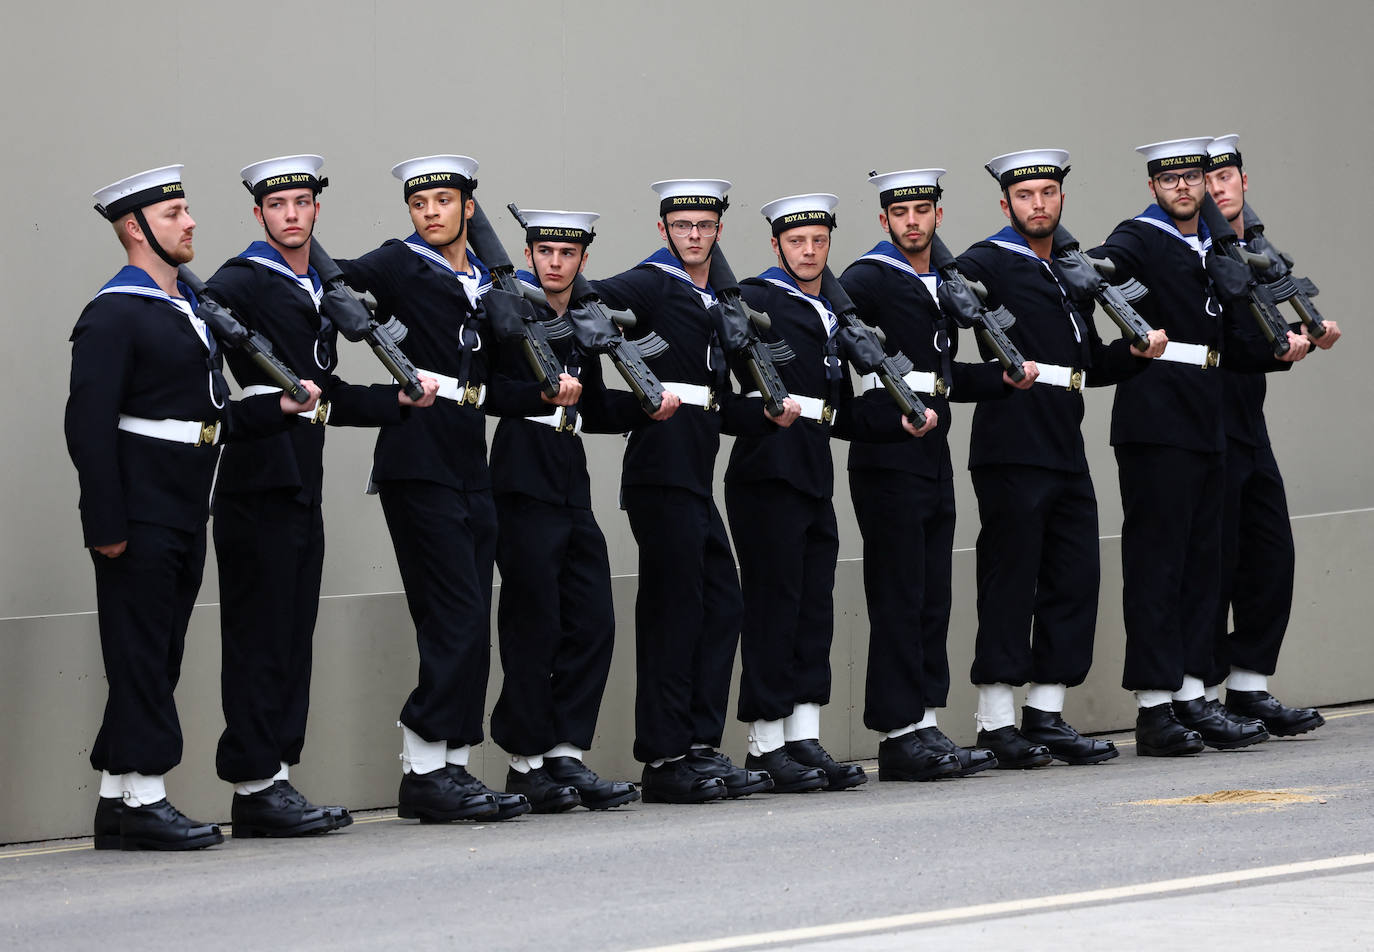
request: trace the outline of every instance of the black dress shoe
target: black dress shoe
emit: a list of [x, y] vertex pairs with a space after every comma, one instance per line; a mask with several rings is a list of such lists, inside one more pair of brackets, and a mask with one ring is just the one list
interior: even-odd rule
[[1187, 701], [1173, 700], [1172, 707], [1180, 723], [1198, 733], [1205, 745], [1221, 750], [1236, 749], [1256, 744], [1268, 739], [1268, 733], [1262, 722], [1257, 720], [1239, 721], [1228, 715], [1218, 702], [1199, 698]]
[[511, 767], [508, 771], [506, 785], [508, 794], [523, 794], [529, 802], [534, 813], [560, 813], [574, 808], [581, 803], [578, 789], [553, 779], [544, 768], [532, 768], [523, 774]]
[[771, 789], [773, 782], [767, 773], [737, 767], [727, 756], [711, 748], [693, 748], [684, 758], [691, 769], [703, 776], [720, 778], [726, 786], [726, 798], [736, 798]]
[[352, 825], [354, 819], [345, 807], [338, 805], [321, 805], [317, 807], [309, 802], [289, 781], [285, 779], [283, 788], [288, 795], [310, 808], [322, 810], [326, 816], [330, 817], [334, 825], [334, 829], [340, 829]]
[[977, 735], [977, 746], [988, 749], [997, 757], [997, 769], [1032, 769], [1048, 766], [1054, 759], [1047, 747], [1042, 744], [1029, 741], [1013, 724], [993, 730], [980, 730]]
[[292, 787], [284, 780], [276, 780], [271, 786], [250, 795], [234, 793], [231, 808], [232, 835], [236, 840], [261, 837], [283, 838], [326, 833], [336, 828], [335, 819], [322, 809], [311, 804]]
[[224, 838], [218, 826], [193, 820], [185, 816], [164, 798], [154, 803], [137, 807], [125, 805], [120, 815], [120, 850], [146, 850], [174, 851], [198, 849], [223, 843]]
[[817, 739], [807, 739], [784, 743], [789, 756], [795, 761], [806, 766], [823, 769], [827, 779], [827, 790], [838, 791], [852, 788], [866, 783], [868, 779], [863, 767], [856, 763], [837, 763], [820, 744]]
[[1054, 758], [1071, 765], [1087, 765], [1101, 763], [1119, 756], [1119, 752], [1111, 741], [1085, 737], [1064, 721], [1059, 712], [1045, 712], [1026, 705], [1022, 710], [1021, 735], [1031, 743], [1045, 746]]
[[471, 775], [464, 766], [449, 763], [445, 769], [455, 781], [461, 785], [473, 785], [479, 790], [495, 798], [497, 805], [497, 812], [489, 819], [496, 820], [505, 820], [532, 812], [532, 804], [523, 794], [493, 790]]
[[992, 751], [979, 747], [968, 748], [959, 746], [936, 726], [925, 728], [918, 728], [914, 733], [919, 744], [937, 753], [948, 753], [956, 756], [960, 770], [950, 776], [958, 778], [967, 777], [998, 765], [997, 757]]
[[770, 792], [779, 794], [808, 792], [827, 788], [829, 780], [823, 769], [802, 764], [793, 758], [785, 747], [757, 755], [749, 754], [746, 758], [746, 769], [763, 772], [773, 780]]
[[1135, 732], [1138, 756], [1165, 757], [1191, 755], [1202, 751], [1205, 745], [1199, 733], [1184, 726], [1177, 718], [1172, 704], [1168, 702], [1154, 706], [1139, 708]]
[[1283, 737], [1300, 735], [1322, 726], [1326, 722], [1321, 713], [1314, 708], [1294, 708], [1286, 706], [1266, 691], [1244, 691], [1228, 690], [1224, 707], [1241, 716], [1260, 720], [1271, 735]]
[[924, 781], [957, 776], [962, 770], [958, 757], [953, 753], [928, 747], [915, 735], [920, 732], [913, 731], [893, 738], [887, 738], [880, 742], [878, 758], [880, 781]]
[[642, 776], [641, 790], [644, 802], [684, 804], [692, 804], [721, 799], [727, 796], [727, 789], [722, 778], [704, 776], [688, 765], [685, 758], [680, 758], [655, 767], [645, 764]]
[[120, 820], [125, 808], [123, 798], [99, 797], [94, 819], [94, 850], [121, 849]]
[[458, 780], [446, 767], [426, 773], [405, 773], [401, 780], [398, 797], [398, 817], [431, 823], [480, 818], [494, 818], [500, 810], [495, 795], [469, 775], [466, 782]]
[[556, 782], [574, 787], [580, 796], [582, 806], [590, 810], [606, 810], [637, 800], [641, 797], [634, 783], [623, 781], [609, 781], [601, 778], [576, 757], [545, 757], [544, 761], [544, 769]]

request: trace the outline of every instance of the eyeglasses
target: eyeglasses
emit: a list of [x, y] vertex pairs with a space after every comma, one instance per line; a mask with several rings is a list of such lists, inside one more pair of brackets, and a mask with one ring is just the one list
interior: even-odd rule
[[675, 237], [686, 237], [694, 230], [698, 231], [701, 235], [707, 237], [714, 236], [719, 229], [719, 222], [711, 220], [692, 222], [684, 220], [678, 220], [667, 224], [669, 230]]
[[1195, 168], [1182, 173], [1165, 172], [1155, 176], [1154, 181], [1160, 187], [1166, 190], [1172, 190], [1178, 188], [1180, 181], [1189, 186], [1195, 186], [1202, 183], [1204, 179], [1204, 172]]

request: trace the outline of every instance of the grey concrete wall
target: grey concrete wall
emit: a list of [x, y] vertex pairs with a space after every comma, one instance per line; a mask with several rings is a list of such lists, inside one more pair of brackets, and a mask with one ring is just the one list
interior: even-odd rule
[[[462, 151], [482, 161], [479, 193], [512, 249], [519, 231], [495, 211], [505, 204], [596, 209], [604, 215], [588, 271], [595, 276], [626, 268], [655, 248], [653, 180], [690, 174], [734, 180], [725, 241], [737, 273], [753, 273], [770, 264], [760, 205], [779, 195], [822, 189], [842, 196], [832, 263], [843, 264], [881, 239], [867, 169], [947, 166], [944, 239], [957, 250], [1001, 227], [996, 188], [980, 167], [990, 156], [1018, 148], [1060, 146], [1074, 153], [1065, 222], [1087, 243], [1148, 203], [1135, 144], [1180, 136], [1240, 132], [1255, 202], [1277, 240], [1323, 288], [1320, 307], [1343, 323], [1350, 339], [1271, 386], [1269, 419], [1299, 537], [1299, 593], [1280, 685], [1294, 701], [1332, 702], [1372, 696], [1374, 664], [1362, 643], [1370, 615], [1371, 446], [1358, 293], [1367, 267], [1358, 236], [1370, 209], [1363, 173], [1374, 144], [1366, 113], [1374, 78], [1364, 44], [1374, 26], [1374, 6], [1355, 0], [1304, 8], [1277, 2], [1117, 4], [1061, 3], [927, 6], [884, 0], [852, 8], [823, 2], [696, 3], [245, 3], [229, 6], [135, 0], [118, 8], [86, 1], [25, 8], [0, 36], [6, 211], [0, 223], [6, 404], [0, 411], [0, 444], [6, 448], [0, 529], [0, 842], [86, 832], [95, 791], [86, 756], [104, 698], [90, 566], [81, 548], [74, 475], [60, 435], [70, 328], [83, 304], [122, 262], [115, 240], [89, 207], [91, 190], [142, 168], [184, 161], [202, 277], [254, 238], [250, 200], [235, 178], [238, 167], [269, 155], [319, 151], [332, 180], [317, 233], [335, 255], [355, 254], [410, 230], [389, 165], [419, 153]], [[415, 669], [413, 640], [379, 506], [359, 494], [372, 444], [365, 431], [331, 432], [326, 490], [327, 553], [310, 739], [299, 775], [311, 795], [363, 806], [391, 802], [396, 776], [394, 718]], [[1091, 392], [1085, 429], [1101, 501], [1104, 571], [1098, 666], [1069, 711], [1084, 727], [1122, 726], [1130, 717], [1129, 699], [1117, 688], [1121, 638], [1115, 466], [1105, 440], [1110, 393]], [[212, 745], [220, 727], [215, 569], [212, 557], [192, 631], [180, 699], [188, 737], [186, 760], [169, 781], [178, 804], [208, 817], [228, 814], [228, 790], [213, 779]], [[847, 497], [838, 499], [842, 534], [835, 645], [835, 698], [825, 717], [825, 739], [838, 753], [871, 754], [874, 744], [858, 722], [866, 637], [855, 524]], [[956, 691], [947, 720], [953, 735], [971, 737], [972, 694], [963, 683], [972, 633], [973, 496], [962, 477], [952, 650]], [[636, 551], [615, 501], [620, 441], [591, 437], [597, 511], [611, 547], [619, 617], [630, 618]], [[628, 772], [633, 641], [624, 621], [594, 765]], [[381, 379], [370, 353], [349, 347], [342, 370], [351, 380]], [[966, 458], [967, 417], [960, 413], [952, 440], [956, 462]], [[500, 752], [484, 751], [480, 766], [490, 781], [501, 777]], [[1218, 80], [1218, 63], [1239, 77]]]

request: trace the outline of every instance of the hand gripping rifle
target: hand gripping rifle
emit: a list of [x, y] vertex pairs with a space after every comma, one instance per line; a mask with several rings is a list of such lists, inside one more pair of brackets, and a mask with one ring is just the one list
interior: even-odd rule
[[310, 395], [296, 374], [274, 355], [270, 342], [258, 332], [251, 330], [238, 321], [227, 307], [214, 299], [204, 283], [185, 264], [178, 267], [178, 279], [192, 290], [198, 300], [197, 316], [206, 322], [214, 335], [221, 343], [243, 350], [272, 381], [298, 403], [308, 403]]
[[1108, 279], [1115, 276], [1117, 266], [1109, 259], [1094, 259], [1083, 253], [1077, 240], [1061, 225], [1056, 228], [1052, 241], [1052, 253], [1058, 261], [1071, 293], [1095, 299], [1134, 347], [1141, 351], [1148, 349], [1148, 335], [1152, 329], [1130, 303], [1148, 293], [1144, 286], [1133, 280], [1119, 287], [1110, 283]]
[[355, 342], [366, 340], [386, 368], [401, 385], [404, 392], [414, 401], [424, 398], [424, 391], [413, 364], [398, 347], [398, 339], [391, 328], [395, 322], [386, 326], [379, 325], [362, 301], [351, 292], [345, 283], [341, 270], [316, 239], [312, 238], [309, 262], [316, 270], [324, 287], [324, 293], [320, 304], [321, 312], [333, 322], [346, 339]]
[[1320, 339], [1326, 332], [1322, 316], [1312, 303], [1310, 299], [1318, 294], [1318, 288], [1311, 280], [1292, 274], [1293, 259], [1273, 246], [1266, 236], [1263, 223], [1248, 201], [1243, 207], [1244, 223], [1248, 246], [1251, 250], [1270, 257], [1270, 268], [1260, 276], [1268, 285], [1277, 303], [1288, 301], [1308, 330], [1308, 335], [1313, 339]]
[[1201, 206], [1201, 219], [1206, 225], [1211, 235], [1213, 259], [1208, 262], [1208, 270], [1221, 297], [1230, 301], [1247, 300], [1251, 312], [1276, 356], [1283, 356], [1289, 348], [1287, 323], [1279, 311], [1271, 288], [1255, 279], [1255, 271], [1264, 272], [1272, 265], [1268, 256], [1247, 251], [1210, 194], [1204, 194]]
[[653, 415], [661, 408], [664, 392], [663, 384], [645, 362], [664, 353], [670, 345], [655, 333], [650, 333], [632, 341], [622, 333], [622, 328], [633, 327], [636, 322], [635, 316], [631, 311], [610, 309], [602, 302], [583, 275], [579, 273], [571, 286], [570, 307], [566, 315], [570, 320], [577, 343], [587, 353], [608, 355], [647, 414]]
[[1019, 383], [1024, 378], [1024, 358], [1004, 332], [1015, 323], [1015, 318], [1003, 305], [990, 310], [984, 302], [987, 296], [986, 287], [968, 279], [958, 271], [954, 258], [937, 233], [933, 238], [931, 249], [931, 263], [943, 279], [938, 291], [938, 298], [942, 309], [962, 328], [976, 327], [978, 336], [993, 352], [1011, 379]]
[[901, 413], [918, 429], [926, 424], [925, 406], [904, 378], [913, 368], [911, 361], [899, 351], [891, 356], [884, 351], [885, 337], [881, 331], [863, 322], [857, 315], [857, 309], [842, 285], [827, 266], [823, 271], [820, 292], [834, 309], [841, 331], [837, 336], [847, 358], [861, 374], [875, 374], [896, 403]]
[[783, 411], [783, 402], [789, 395], [776, 367], [795, 358], [795, 354], [784, 340], [768, 344], [760, 338], [759, 329], [768, 329], [771, 322], [767, 315], [750, 307], [743, 298], [739, 284], [718, 244], [712, 251], [708, 280], [717, 298], [716, 310], [722, 346], [728, 355], [742, 357], [763, 399], [766, 413], [777, 418]]
[[550, 397], [558, 396], [564, 366], [553, 351], [551, 340], [567, 338], [572, 333], [571, 326], [561, 318], [547, 322], [541, 321], [530, 302], [547, 303], [543, 293], [520, 281], [513, 265], [481, 206], [474, 199], [475, 211], [468, 223], [470, 246], [488, 269], [500, 293], [490, 294], [483, 299], [483, 305], [498, 340], [519, 340], [526, 358], [544, 394]]

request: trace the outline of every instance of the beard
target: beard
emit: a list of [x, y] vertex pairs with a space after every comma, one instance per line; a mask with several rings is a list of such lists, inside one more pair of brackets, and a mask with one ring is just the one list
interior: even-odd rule
[[1038, 239], [1053, 235], [1059, 224], [1060, 216], [1055, 216], [1050, 222], [1032, 227], [1023, 222], [1008, 204], [1008, 213], [1015, 230], [1025, 237]]
[[1171, 193], [1164, 193], [1156, 195], [1156, 200], [1160, 207], [1176, 221], [1185, 221], [1197, 215], [1200, 203], [1191, 192], [1184, 193], [1187, 198], [1194, 199], [1190, 210], [1181, 210], [1178, 204], [1181, 189]]
[[194, 257], [194, 251], [192, 246], [188, 244], [184, 245], [179, 243], [172, 251], [169, 255], [179, 264], [185, 264], [191, 262]]
[[923, 234], [920, 239], [909, 241], [903, 236], [898, 235], [889, 225], [889, 234], [893, 244], [906, 254], [919, 254], [925, 251], [933, 241], [934, 231]]

